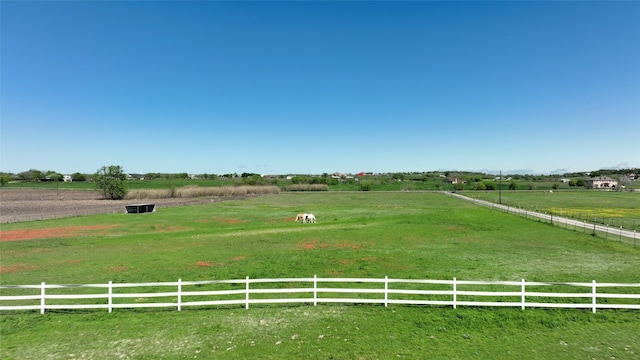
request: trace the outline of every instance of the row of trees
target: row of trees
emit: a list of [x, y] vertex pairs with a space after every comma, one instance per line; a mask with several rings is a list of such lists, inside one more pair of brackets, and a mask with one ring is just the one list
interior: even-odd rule
[[[41, 182], [44, 181], [63, 181], [64, 175], [52, 170], [45, 171], [41, 171], [36, 169], [29, 169], [31, 170], [24, 171], [17, 174], [3, 173], [0, 174], [0, 178], [4, 180], [3, 183], [6, 183], [10, 181]], [[88, 180], [88, 176], [81, 173], [77, 172], [70, 175], [72, 180], [80, 182]]]
[[[96, 188], [102, 192], [104, 197], [108, 199], [122, 199], [125, 195], [125, 181], [127, 177], [121, 166], [113, 165], [111, 166], [103, 166], [97, 172], [91, 176], [91, 180], [95, 182]], [[19, 181], [62, 181], [63, 175], [53, 171], [42, 172], [38, 170], [32, 169], [18, 174], [14, 178]], [[7, 183], [12, 180], [11, 174], [3, 173], [0, 176], [0, 185], [4, 186]], [[80, 173], [76, 173], [72, 175], [72, 181], [87, 181], [87, 176]]]
[[[438, 189], [447, 188], [455, 190], [471, 189], [476, 190], [494, 190], [498, 188], [497, 182], [502, 182], [501, 188], [505, 189], [507, 183], [510, 190], [523, 189], [523, 182], [528, 182], [525, 186], [530, 190], [535, 189], [535, 183], [539, 181], [554, 182], [553, 189], [559, 188], [560, 176], [547, 176], [505, 175], [500, 178], [488, 174], [465, 172], [424, 172], [379, 174], [367, 173], [362, 173], [355, 177], [342, 174], [302, 175], [297, 175], [284, 180], [285, 175], [273, 176], [263, 176], [259, 174], [245, 172], [240, 175], [236, 174], [214, 175], [197, 175], [198, 179], [212, 179], [218, 177], [222, 177], [238, 179], [244, 185], [278, 185], [280, 181], [297, 185], [323, 185], [330, 186], [339, 184], [358, 185], [359, 190], [368, 191], [372, 189], [374, 184], [386, 185], [394, 183], [407, 183], [407, 189], [411, 187], [410, 183], [418, 182], [428, 184]], [[97, 188], [104, 194], [105, 198], [114, 199], [124, 198], [125, 192], [124, 185], [128, 176], [119, 165], [101, 167], [95, 174], [87, 175], [78, 172], [71, 175], [72, 181], [90, 181], [95, 182]], [[54, 171], [42, 171], [31, 169], [17, 174], [0, 173], [0, 182], [3, 186], [11, 180], [24, 181], [62, 181], [63, 175]], [[570, 187], [584, 187], [586, 183], [585, 178], [597, 174], [601, 176], [610, 176], [619, 180], [621, 185], [629, 181], [630, 174], [640, 174], [640, 169], [626, 169], [613, 171], [599, 170], [590, 174], [576, 173], [574, 177], [564, 181]], [[192, 177], [186, 173], [167, 174], [157, 173], [148, 173], [143, 175], [145, 179], [188, 179]]]

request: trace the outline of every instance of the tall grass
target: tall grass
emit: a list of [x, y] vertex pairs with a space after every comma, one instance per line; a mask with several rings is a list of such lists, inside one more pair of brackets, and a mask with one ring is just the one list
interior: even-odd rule
[[212, 187], [202, 187], [195, 185], [190, 185], [179, 188], [151, 189], [136, 189], [128, 191], [125, 199], [156, 199], [179, 198], [214, 197], [227, 197], [253, 195], [261, 195], [278, 194], [281, 190], [276, 186], [234, 186]]
[[293, 184], [284, 187], [285, 192], [286, 191], [327, 191], [329, 190], [329, 186], [325, 184]]

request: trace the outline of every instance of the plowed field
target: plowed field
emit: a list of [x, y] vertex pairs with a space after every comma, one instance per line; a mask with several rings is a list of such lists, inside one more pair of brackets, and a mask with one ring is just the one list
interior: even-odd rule
[[98, 191], [76, 190], [44, 190], [22, 189], [1, 189], [0, 194], [0, 223], [6, 223], [49, 219], [107, 213], [124, 212], [126, 204], [143, 203], [155, 203], [157, 209], [165, 207], [207, 203], [214, 201], [227, 200], [223, 198], [180, 198], [137, 200], [104, 200]]

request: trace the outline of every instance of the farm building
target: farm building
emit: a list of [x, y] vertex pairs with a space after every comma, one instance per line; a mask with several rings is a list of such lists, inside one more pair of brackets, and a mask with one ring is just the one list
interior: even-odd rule
[[610, 178], [606, 176], [601, 176], [599, 177], [590, 178], [585, 180], [587, 188], [596, 189], [609, 189], [614, 188], [614, 189], [618, 187], [618, 181], [614, 179]]

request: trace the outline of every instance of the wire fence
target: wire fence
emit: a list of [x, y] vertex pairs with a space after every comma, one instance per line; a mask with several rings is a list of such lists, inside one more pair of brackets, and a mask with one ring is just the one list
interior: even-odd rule
[[523, 208], [515, 206], [494, 203], [489, 201], [481, 200], [454, 193], [446, 193], [452, 196], [467, 200], [479, 205], [489, 207], [496, 210], [519, 215], [526, 218], [549, 223], [553, 225], [601, 237], [608, 240], [613, 240], [622, 242], [636, 246], [640, 245], [640, 236], [633, 226], [631, 230], [620, 225], [619, 226], [603, 223], [597, 221], [597, 215], [593, 217], [594, 221], [590, 222], [587, 218], [583, 220], [565, 217], [562, 212], [542, 212], [532, 209]]

